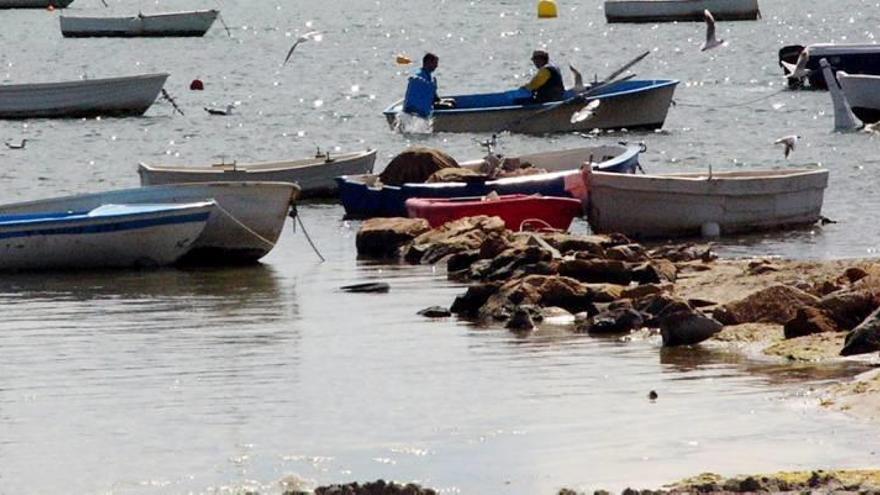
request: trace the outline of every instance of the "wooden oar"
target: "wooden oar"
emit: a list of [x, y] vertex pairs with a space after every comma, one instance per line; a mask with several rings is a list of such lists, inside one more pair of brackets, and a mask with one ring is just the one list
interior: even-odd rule
[[642, 60], [651, 53], [650, 51], [646, 51], [641, 54], [620, 68], [613, 72], [602, 81], [604, 82], [611, 81], [634, 65]]

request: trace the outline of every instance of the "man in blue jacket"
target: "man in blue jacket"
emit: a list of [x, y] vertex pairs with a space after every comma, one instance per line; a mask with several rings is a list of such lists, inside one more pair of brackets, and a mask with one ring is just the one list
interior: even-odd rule
[[424, 118], [430, 118], [435, 107], [451, 108], [455, 103], [450, 99], [441, 99], [437, 94], [437, 81], [433, 74], [439, 63], [439, 59], [434, 53], [426, 53], [423, 58], [422, 67], [416, 72], [410, 76], [404, 98], [403, 111]]

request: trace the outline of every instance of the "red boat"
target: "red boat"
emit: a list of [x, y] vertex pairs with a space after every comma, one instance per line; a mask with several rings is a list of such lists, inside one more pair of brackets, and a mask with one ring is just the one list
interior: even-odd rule
[[406, 206], [409, 217], [426, 218], [432, 227], [438, 227], [447, 222], [465, 217], [482, 215], [497, 216], [503, 219], [507, 227], [512, 230], [521, 230], [526, 226], [542, 228], [549, 227], [567, 231], [574, 217], [581, 216], [583, 211], [581, 201], [573, 198], [551, 197], [537, 195], [513, 194], [509, 195], [450, 198], [411, 198], [406, 200]]

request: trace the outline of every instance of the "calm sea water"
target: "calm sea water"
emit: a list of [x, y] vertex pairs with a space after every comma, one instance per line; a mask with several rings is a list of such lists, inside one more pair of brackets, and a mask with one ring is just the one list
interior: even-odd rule
[[[414, 314], [425, 306], [448, 303], [464, 289], [430, 267], [388, 266], [357, 261], [353, 245], [358, 224], [344, 221], [337, 204], [301, 205], [302, 218], [328, 262], [320, 264], [300, 233], [288, 228], [273, 253], [259, 267], [1, 277], [0, 296], [0, 493], [228, 493], [251, 488], [277, 493], [279, 478], [292, 474], [317, 482], [388, 478], [419, 481], [451, 493], [550, 493], [562, 486], [615, 488], [655, 485], [707, 469], [727, 473], [781, 469], [877, 466], [877, 429], [810, 406], [809, 388], [850, 371], [839, 366], [787, 368], [710, 349], [662, 352], [657, 338], [599, 339], [546, 329], [522, 339], [499, 329], [477, 329], [451, 319], [430, 322]], [[873, 40], [880, 22], [875, 2], [852, 0], [834, 2], [762, 1], [763, 21], [719, 24], [730, 46], [701, 54], [702, 24], [606, 25], [599, 1], [561, 1], [559, 19], [538, 21], [531, 2], [430, 0], [305, 2], [226, 1], [219, 4], [232, 38], [218, 24], [204, 39], [66, 40], [59, 35], [57, 12], [0, 10], [0, 81], [11, 83], [168, 71], [168, 88], [187, 115], [174, 115], [168, 103], [158, 103], [141, 119], [0, 121], [0, 140], [31, 139], [25, 151], [0, 150], [0, 188], [4, 202], [137, 185], [137, 161], [184, 163], [300, 157], [321, 149], [380, 149], [379, 167], [411, 141], [388, 131], [379, 112], [402, 94], [406, 70], [394, 64], [394, 55], [437, 52], [442, 92], [486, 91], [517, 86], [528, 76], [531, 49], [546, 46], [555, 60], [601, 77], [645, 49], [653, 53], [634, 70], [641, 76], [682, 80], [662, 133], [603, 135], [598, 141], [645, 141], [649, 149], [642, 162], [651, 172], [764, 167], [796, 167], [815, 162], [832, 171], [824, 214], [840, 223], [821, 228], [724, 242], [726, 254], [826, 258], [874, 256], [880, 232], [871, 212], [879, 206], [877, 136], [833, 133], [828, 94], [784, 92], [775, 53], [784, 43]], [[69, 13], [127, 13], [217, 7], [216, 3], [113, 1], [108, 11], [96, 0], [76, 0]], [[592, 143], [578, 136], [530, 137], [502, 136], [502, 151], [514, 153]], [[445, 149], [461, 159], [480, 155], [479, 135], [433, 135], [416, 142]], [[387, 295], [342, 294], [336, 287], [364, 280], [388, 280], [393, 290]], [[296, 35], [315, 29], [327, 31], [322, 41], [303, 43], [287, 67], [279, 66]], [[795, 132], [804, 137], [790, 161], [772, 140]], [[201, 108], [238, 102], [236, 115], [217, 119]], [[185, 89], [197, 77], [206, 82], [204, 93]], [[646, 400], [650, 389], [661, 394], [656, 404]]]

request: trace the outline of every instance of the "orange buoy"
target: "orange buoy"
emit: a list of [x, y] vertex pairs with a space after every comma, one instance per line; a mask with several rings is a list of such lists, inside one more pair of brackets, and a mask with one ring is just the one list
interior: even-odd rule
[[408, 65], [412, 63], [412, 60], [408, 57], [407, 56], [402, 54], [398, 54], [396, 57], [396, 63], [399, 65]]
[[189, 87], [190, 90], [204, 90], [204, 86], [203, 82], [199, 79], [194, 79], [191, 83]]

